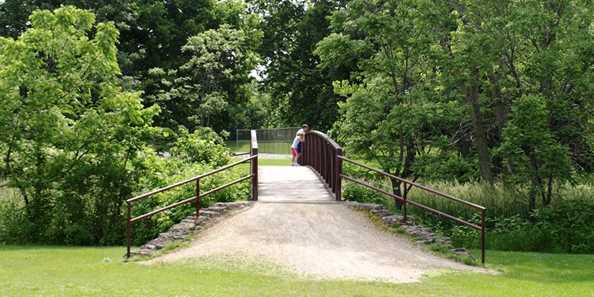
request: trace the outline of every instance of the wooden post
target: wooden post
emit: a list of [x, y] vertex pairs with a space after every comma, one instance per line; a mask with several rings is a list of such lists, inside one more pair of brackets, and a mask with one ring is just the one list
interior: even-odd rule
[[335, 178], [335, 196], [337, 201], [341, 201], [342, 199], [341, 187], [342, 185], [342, 160], [341, 158], [343, 154], [342, 148], [338, 148], [336, 149]]
[[402, 210], [403, 214], [403, 221], [406, 222], [408, 218], [407, 215], [407, 198], [408, 194], [407, 185], [406, 183], [403, 183], [404, 187], [403, 196]]
[[199, 213], [201, 206], [200, 207], [201, 202], [200, 189], [200, 179], [199, 177], [196, 181], [196, 186], [195, 193], [196, 197], [195, 208], [196, 212], [195, 217], [196, 223], [199, 217]]
[[480, 240], [481, 252], [481, 262], [484, 266], [485, 260], [485, 214], [486, 210], [482, 208], [481, 213], [481, 236]]
[[258, 148], [257, 135], [256, 130], [251, 130], [251, 149], [250, 156], [254, 158], [251, 161], [251, 173], [252, 177], [251, 192], [251, 201], [258, 201]]
[[132, 236], [132, 231], [131, 212], [131, 205], [128, 201], [127, 206], [128, 219], [127, 222], [127, 254], [126, 252], [127, 258], [130, 258], [131, 254]]

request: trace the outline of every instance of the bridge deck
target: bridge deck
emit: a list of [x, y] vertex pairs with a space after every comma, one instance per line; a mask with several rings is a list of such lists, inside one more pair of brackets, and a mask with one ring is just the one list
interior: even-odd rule
[[304, 202], [327, 201], [334, 201], [334, 197], [326, 189], [318, 177], [310, 168], [301, 166], [261, 166], [259, 172], [259, 202]]
[[307, 167], [283, 167], [263, 166], [259, 168], [260, 180], [260, 200], [251, 208], [222, 221], [198, 235], [190, 247], [157, 258], [152, 262], [166, 262], [207, 257], [212, 258], [238, 259], [238, 261], [270, 262], [280, 265], [298, 273], [319, 278], [380, 280], [398, 282], [408, 282], [415, 281], [424, 274], [432, 270], [445, 269], [468, 270], [467, 266], [431, 255], [406, 239], [383, 231], [371, 223], [365, 214], [351, 210], [339, 202], [335, 202], [316, 175]]

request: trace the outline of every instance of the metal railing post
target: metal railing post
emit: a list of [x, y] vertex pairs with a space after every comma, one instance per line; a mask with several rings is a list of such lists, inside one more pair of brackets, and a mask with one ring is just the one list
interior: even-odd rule
[[130, 258], [131, 254], [132, 234], [132, 226], [131, 217], [132, 219], [131, 212], [131, 203], [127, 202], [127, 211], [128, 215], [127, 226], [127, 252], [126, 254], [127, 258]]
[[257, 157], [258, 151], [257, 147], [256, 149], [252, 149], [252, 155], [253, 153], [256, 157], [252, 159], [251, 164], [252, 184], [252, 200], [257, 202], [258, 198], [258, 159]]
[[251, 161], [251, 173], [252, 177], [251, 194], [251, 201], [258, 201], [258, 146], [256, 130], [251, 130], [251, 156], [254, 157]]
[[406, 223], [407, 219], [407, 195], [408, 197], [407, 184], [405, 183], [403, 183], [404, 187], [403, 196], [402, 210], [403, 214], [403, 219]]
[[196, 199], [195, 207], [196, 213], [195, 217], [196, 221], [198, 220], [199, 216], [200, 206], [201, 202], [200, 187], [200, 179], [197, 179], [196, 182], [196, 187], [195, 191]]
[[481, 252], [481, 262], [484, 266], [485, 260], [485, 213], [486, 209], [482, 209], [481, 212], [481, 236], [480, 240]]
[[337, 148], [336, 150], [335, 163], [336, 168], [335, 169], [335, 196], [337, 201], [341, 201], [342, 199], [342, 191], [341, 193], [342, 185], [342, 160], [341, 158], [343, 154], [343, 152], [341, 148]]

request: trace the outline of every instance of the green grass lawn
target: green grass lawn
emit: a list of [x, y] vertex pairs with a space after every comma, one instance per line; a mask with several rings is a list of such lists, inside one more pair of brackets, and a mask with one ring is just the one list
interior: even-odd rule
[[289, 159], [260, 159], [259, 157], [258, 161], [258, 165], [263, 166], [290, 166], [291, 162], [291, 160]]
[[[276, 140], [274, 141], [258, 141], [259, 153], [277, 154], [281, 154], [290, 155], [290, 147], [293, 140], [284, 141]], [[240, 140], [238, 141], [226, 141], [225, 143], [228, 148], [233, 152], [237, 153], [248, 152], [250, 151], [250, 140]]]
[[532, 296], [537, 297], [556, 296], [594, 296], [594, 255], [572, 255], [500, 252], [488, 251], [489, 267], [503, 272], [497, 275], [470, 273], [450, 273], [426, 277], [422, 282], [410, 284], [398, 284], [346, 281], [315, 281], [284, 273], [276, 275], [265, 269], [254, 267], [233, 268], [220, 264], [184, 264], [153, 266], [146, 266], [136, 263], [124, 263], [121, 258], [125, 248], [117, 247], [106, 248], [28, 247], [4, 246], [0, 248], [0, 296], [299, 296], [473, 296]]
[[[291, 159], [266, 159], [258, 157], [258, 165], [261, 166], [290, 166], [291, 162]], [[240, 159], [241, 158], [237, 158], [233, 160], [235, 161], [239, 161]]]

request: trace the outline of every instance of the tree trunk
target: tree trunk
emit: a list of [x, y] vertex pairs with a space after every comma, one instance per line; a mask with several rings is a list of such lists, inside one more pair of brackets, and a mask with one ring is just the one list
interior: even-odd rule
[[528, 213], [531, 214], [536, 208], [536, 198], [538, 190], [538, 186], [536, 181], [534, 180], [534, 176], [532, 179], [531, 186], [528, 199], [529, 197]]
[[[402, 197], [402, 193], [401, 186], [402, 182], [396, 179], [392, 179], [391, 177], [390, 182], [391, 180], [392, 193], [397, 196], [400, 197]], [[395, 199], [395, 205], [398, 210], [402, 209], [402, 204], [399, 200]]]
[[486, 138], [487, 138], [486, 131], [481, 122], [479, 95], [479, 86], [480, 80], [479, 73], [479, 69], [477, 68], [472, 70], [473, 77], [466, 88], [466, 100], [471, 108], [471, 115], [473, 130], [473, 143], [479, 155], [479, 168], [482, 179], [492, 184], [493, 182], [493, 178], [491, 170], [492, 165], [488, 146]]
[[549, 176], [547, 182], [547, 190], [545, 198], [542, 205], [547, 206], [551, 203], [552, 199], [553, 181], [553, 177], [551, 176]]
[[[536, 209], [536, 198], [539, 192], [542, 192], [542, 183], [541, 179], [539, 175], [539, 168], [538, 161], [535, 155], [535, 153], [532, 149], [526, 152], [530, 163], [531, 173], [531, 188], [529, 194], [529, 213]], [[544, 195], [543, 200], [544, 202]]]
[[[406, 179], [412, 176], [413, 172], [412, 168], [413, 164], [416, 159], [416, 153], [414, 140], [410, 139], [405, 140], [401, 140], [401, 146], [400, 162], [403, 163], [402, 170], [394, 174], [400, 177]], [[395, 179], [391, 179], [392, 193], [397, 196], [404, 198], [404, 195], [407, 195], [408, 191], [406, 188], [406, 184], [404, 184], [400, 181]], [[395, 204], [398, 210], [402, 208], [402, 203], [396, 199]], [[405, 142], [404, 145], [402, 142]]]

